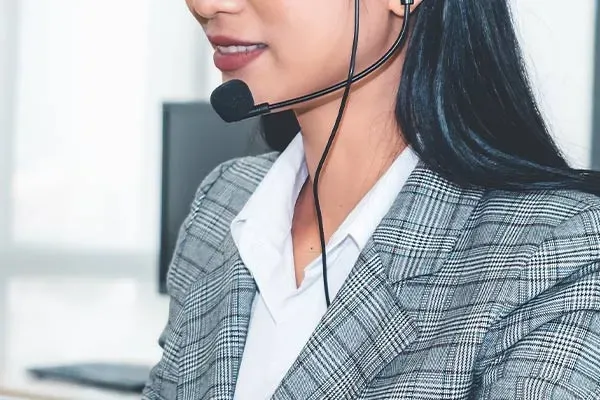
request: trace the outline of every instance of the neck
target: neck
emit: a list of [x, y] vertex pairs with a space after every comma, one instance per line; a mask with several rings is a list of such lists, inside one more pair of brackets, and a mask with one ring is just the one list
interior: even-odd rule
[[[328, 225], [335, 226], [342, 222], [345, 218], [390, 166], [396, 158], [406, 147], [395, 118], [395, 99], [399, 76], [384, 73], [377, 76], [366, 85], [355, 88], [351, 91], [344, 116], [332, 148], [319, 178], [319, 196], [323, 215], [329, 221]], [[318, 164], [324, 151], [339, 109], [339, 98], [313, 108], [296, 113], [301, 127], [307, 165], [312, 183], [314, 179]], [[312, 197], [312, 191], [303, 191], [305, 197]], [[309, 198], [303, 201], [313, 202]]]

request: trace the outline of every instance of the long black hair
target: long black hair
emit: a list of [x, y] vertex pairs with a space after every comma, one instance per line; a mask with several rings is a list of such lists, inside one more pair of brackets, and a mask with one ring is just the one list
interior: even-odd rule
[[[405, 139], [429, 168], [460, 186], [519, 191], [546, 189], [572, 189], [600, 195], [600, 172], [571, 168], [553, 140], [535, 100], [513, 24], [511, 13], [507, 0], [424, 0], [411, 17], [412, 32], [410, 36], [397, 97], [396, 118]], [[263, 117], [262, 126], [265, 139], [274, 150], [283, 151], [300, 128], [292, 111], [288, 111]]]

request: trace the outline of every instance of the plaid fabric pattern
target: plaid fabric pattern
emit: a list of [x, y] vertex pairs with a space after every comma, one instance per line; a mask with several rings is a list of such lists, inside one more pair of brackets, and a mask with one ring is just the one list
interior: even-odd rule
[[[272, 397], [279, 400], [372, 399], [600, 399], [600, 198], [573, 191], [519, 193], [461, 189], [419, 164], [370, 240], [336, 298]], [[277, 155], [271, 155], [233, 160], [217, 168], [203, 182], [182, 229], [168, 278], [171, 307], [168, 322], [160, 340], [164, 356], [154, 369], [142, 398], [149, 400], [232, 399], [257, 286], [240, 259], [229, 233], [229, 225], [267, 172]]]

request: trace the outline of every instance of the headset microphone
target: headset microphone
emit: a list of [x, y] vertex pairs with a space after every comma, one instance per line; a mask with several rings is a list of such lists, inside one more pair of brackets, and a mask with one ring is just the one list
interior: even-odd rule
[[[273, 104], [265, 103], [255, 105], [254, 99], [248, 85], [244, 82], [240, 80], [231, 80], [216, 88], [211, 95], [210, 101], [214, 109], [221, 118], [226, 122], [234, 122], [266, 114], [291, 106], [316, 99], [342, 89], [347, 85], [348, 81], [343, 81], [327, 88], [307, 95]], [[405, 7], [405, 15], [404, 22], [399, 37], [388, 51], [377, 61], [364, 71], [352, 77], [351, 84], [358, 82], [380, 68], [384, 64], [391, 58], [403, 44], [406, 37], [406, 33], [408, 26], [410, 6], [414, 3], [414, 0], [400, 0]]]
[[361, 73], [354, 75], [357, 53], [359, 31], [360, 9], [360, 0], [355, 0], [355, 24], [353, 44], [348, 74], [348, 78], [344, 81], [327, 88], [308, 95], [273, 104], [265, 103], [256, 106], [251, 92], [246, 83], [240, 80], [231, 80], [218, 87], [211, 95], [211, 105], [225, 122], [233, 122], [256, 116], [267, 114], [273, 111], [318, 98], [339, 90], [344, 89], [338, 114], [333, 128], [316, 170], [312, 184], [313, 194], [318, 225], [321, 253], [325, 302], [328, 309], [331, 303], [328, 284], [326, 242], [323, 219], [319, 198], [319, 181], [328, 155], [332, 147], [343, 117], [352, 84], [364, 78], [379, 68], [394, 55], [404, 42], [406, 35], [410, 13], [410, 5], [414, 4], [414, 0], [399, 0], [405, 7], [404, 22], [399, 36], [389, 51], [375, 63]]

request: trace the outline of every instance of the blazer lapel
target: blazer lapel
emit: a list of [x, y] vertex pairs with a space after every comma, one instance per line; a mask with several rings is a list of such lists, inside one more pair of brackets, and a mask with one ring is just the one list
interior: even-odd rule
[[226, 251], [224, 265], [197, 282], [186, 306], [188, 310], [188, 324], [186, 330], [188, 340], [182, 351], [185, 359], [182, 366], [179, 394], [181, 398], [221, 400], [233, 400], [236, 383], [247, 335], [253, 302], [257, 289], [254, 279], [241, 260], [230, 237], [223, 246]]
[[469, 229], [467, 224], [476, 206], [480, 203], [485, 190], [477, 189], [467, 189], [456, 186], [426, 167], [421, 161], [412, 173], [389, 211], [372, 236], [377, 251], [385, 265], [389, 280], [394, 283], [420, 276], [432, 274], [439, 270], [448, 258], [460, 239], [467, 237], [462, 233]]
[[410, 343], [417, 337], [417, 328], [408, 314], [403, 310], [386, 278], [381, 260], [371, 241], [368, 251], [362, 253], [357, 263], [327, 312], [297, 359], [290, 369], [275, 393], [272, 399], [346, 399], [355, 398], [379, 371], [392, 360]]
[[355, 399], [376, 375], [418, 337], [419, 331], [415, 317], [403, 305], [403, 301], [397, 294], [398, 282], [434, 273], [442, 266], [455, 246], [483, 192], [478, 190], [465, 190], [455, 186], [430, 170], [420, 163], [410, 176], [391, 209], [375, 231], [355, 266], [311, 337], [273, 395], [273, 399], [307, 399]]

